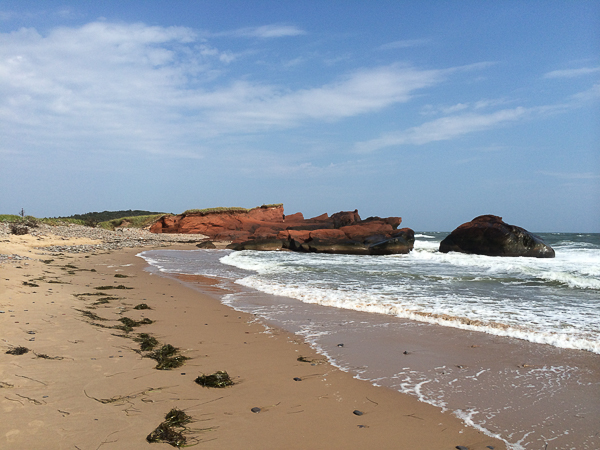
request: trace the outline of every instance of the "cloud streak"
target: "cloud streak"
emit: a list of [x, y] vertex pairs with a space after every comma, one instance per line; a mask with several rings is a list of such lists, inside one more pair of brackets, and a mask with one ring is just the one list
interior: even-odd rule
[[578, 77], [585, 76], [592, 74], [600, 73], [600, 67], [583, 67], [585, 68], [573, 69], [569, 69], [557, 70], [549, 72], [544, 74], [544, 78], [574, 78]]
[[518, 107], [513, 109], [506, 109], [487, 114], [466, 113], [464, 114], [440, 118], [400, 132], [387, 134], [372, 140], [357, 143], [356, 150], [361, 153], [370, 153], [388, 147], [406, 145], [421, 145], [433, 142], [453, 139], [470, 133], [489, 129], [522, 119], [532, 113], [532, 109]]

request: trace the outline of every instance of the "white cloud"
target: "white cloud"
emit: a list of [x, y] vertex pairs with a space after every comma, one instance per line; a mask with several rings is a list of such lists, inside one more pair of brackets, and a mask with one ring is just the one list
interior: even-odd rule
[[560, 179], [575, 180], [600, 179], [600, 174], [595, 174], [591, 172], [556, 172], [542, 171], [538, 171], [540, 174]]
[[[193, 30], [183, 27], [161, 27], [133, 24], [95, 22], [76, 28], [60, 27], [43, 36], [33, 28], [0, 34], [0, 134], [7, 137], [3, 145], [26, 145], [18, 136], [27, 136], [28, 148], [94, 149], [101, 152], [110, 149], [180, 154], [192, 151], [201, 152], [206, 140], [219, 136], [259, 132], [275, 127], [294, 127], [311, 120], [335, 120], [379, 110], [394, 104], [409, 101], [416, 91], [440, 83], [445, 77], [445, 72], [394, 65], [357, 70], [327, 84], [294, 90], [226, 75], [225, 65], [233, 63], [237, 55], [219, 49], [200, 39]], [[259, 35], [293, 34], [293, 29], [262, 27]]]
[[433, 142], [453, 139], [469, 133], [490, 129], [503, 124], [521, 119], [530, 114], [533, 110], [521, 107], [507, 109], [488, 114], [467, 113], [460, 115], [444, 117], [395, 133], [390, 133], [376, 139], [358, 143], [355, 147], [357, 151], [363, 153], [371, 152], [388, 147], [412, 144], [421, 145]]
[[306, 34], [307, 32], [295, 26], [283, 25], [274, 25], [268, 25], [256, 27], [246, 27], [231, 31], [211, 34], [214, 36], [227, 36], [242, 37], [267, 38], [274, 38], [298, 36]]
[[549, 72], [544, 74], [544, 78], [573, 78], [583, 76], [600, 72], [600, 67], [583, 67], [585, 68], [573, 69], [569, 69], [557, 70]]

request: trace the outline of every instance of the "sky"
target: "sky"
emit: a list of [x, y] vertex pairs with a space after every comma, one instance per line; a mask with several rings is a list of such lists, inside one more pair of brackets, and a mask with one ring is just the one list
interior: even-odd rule
[[286, 214], [301, 212], [307, 217], [357, 208], [361, 216], [402, 216], [404, 226], [423, 231], [449, 231], [481, 214], [499, 215], [508, 223], [539, 232], [600, 232], [600, 1], [357, 1], [227, 1], [55, 1], [1, 0], [0, 5], [0, 213], [53, 217], [97, 211], [138, 209], [174, 213], [189, 209], [228, 206], [252, 207], [283, 202]]

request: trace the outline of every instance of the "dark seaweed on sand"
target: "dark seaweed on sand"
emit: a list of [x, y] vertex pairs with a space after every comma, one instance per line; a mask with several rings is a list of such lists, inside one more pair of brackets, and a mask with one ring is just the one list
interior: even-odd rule
[[216, 373], [209, 375], [202, 375], [197, 377], [194, 381], [198, 384], [204, 387], [221, 388], [233, 385], [234, 383], [226, 371], [217, 371]]
[[147, 442], [152, 443], [162, 442], [167, 443], [174, 447], [180, 447], [186, 444], [186, 438], [182, 432], [187, 431], [185, 425], [191, 422], [192, 418], [182, 411], [174, 407], [165, 417], [165, 420], [151, 433], [146, 438]]
[[29, 349], [25, 347], [19, 346], [17, 346], [5, 352], [6, 354], [17, 355], [21, 355], [25, 354], [29, 352]]
[[121, 289], [132, 289], [134, 288], [123, 286], [125, 285], [119, 285], [115, 286], [111, 285], [107, 285], [103, 286], [98, 286], [93, 289], [100, 290]]
[[146, 333], [140, 333], [137, 338], [134, 338], [134, 341], [140, 343], [140, 351], [150, 351], [154, 349], [158, 344], [157, 339], [150, 335]]
[[159, 363], [154, 367], [159, 370], [168, 370], [182, 366], [188, 358], [179, 354], [179, 349], [170, 344], [166, 344], [159, 348], [143, 356], [153, 359]]
[[117, 278], [127, 278], [128, 276], [129, 275], [119, 274], [115, 274], [114, 277]]
[[132, 309], [139, 310], [145, 310], [152, 309], [147, 305], [148, 304], [142, 303], [137, 305]]

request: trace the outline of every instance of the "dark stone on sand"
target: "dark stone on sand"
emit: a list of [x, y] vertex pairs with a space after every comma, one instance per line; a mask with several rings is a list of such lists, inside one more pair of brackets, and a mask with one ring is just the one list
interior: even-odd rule
[[364, 413], [358, 410], [354, 410], [353, 413], [355, 415], [360, 416], [364, 415], [362, 414]]
[[298, 377], [294, 377], [293, 380], [296, 381], [302, 381], [302, 379]]
[[216, 249], [216, 247], [212, 241], [207, 241], [197, 244], [196, 246], [201, 249]]
[[261, 408], [257, 407], [253, 407], [252, 409], [251, 407], [251, 412], [255, 413], [259, 413], [261, 410]]
[[504, 223], [501, 217], [490, 215], [478, 216], [470, 222], [464, 223], [457, 228], [440, 243], [439, 251], [443, 253], [454, 252], [492, 256], [553, 258], [555, 254], [554, 250], [539, 237], [522, 228]]
[[466, 447], [464, 446], [460, 446], [461, 445], [454, 447], [458, 450], [470, 450]]
[[342, 343], [338, 344], [337, 343], [337, 347], [344, 347], [344, 344]]

